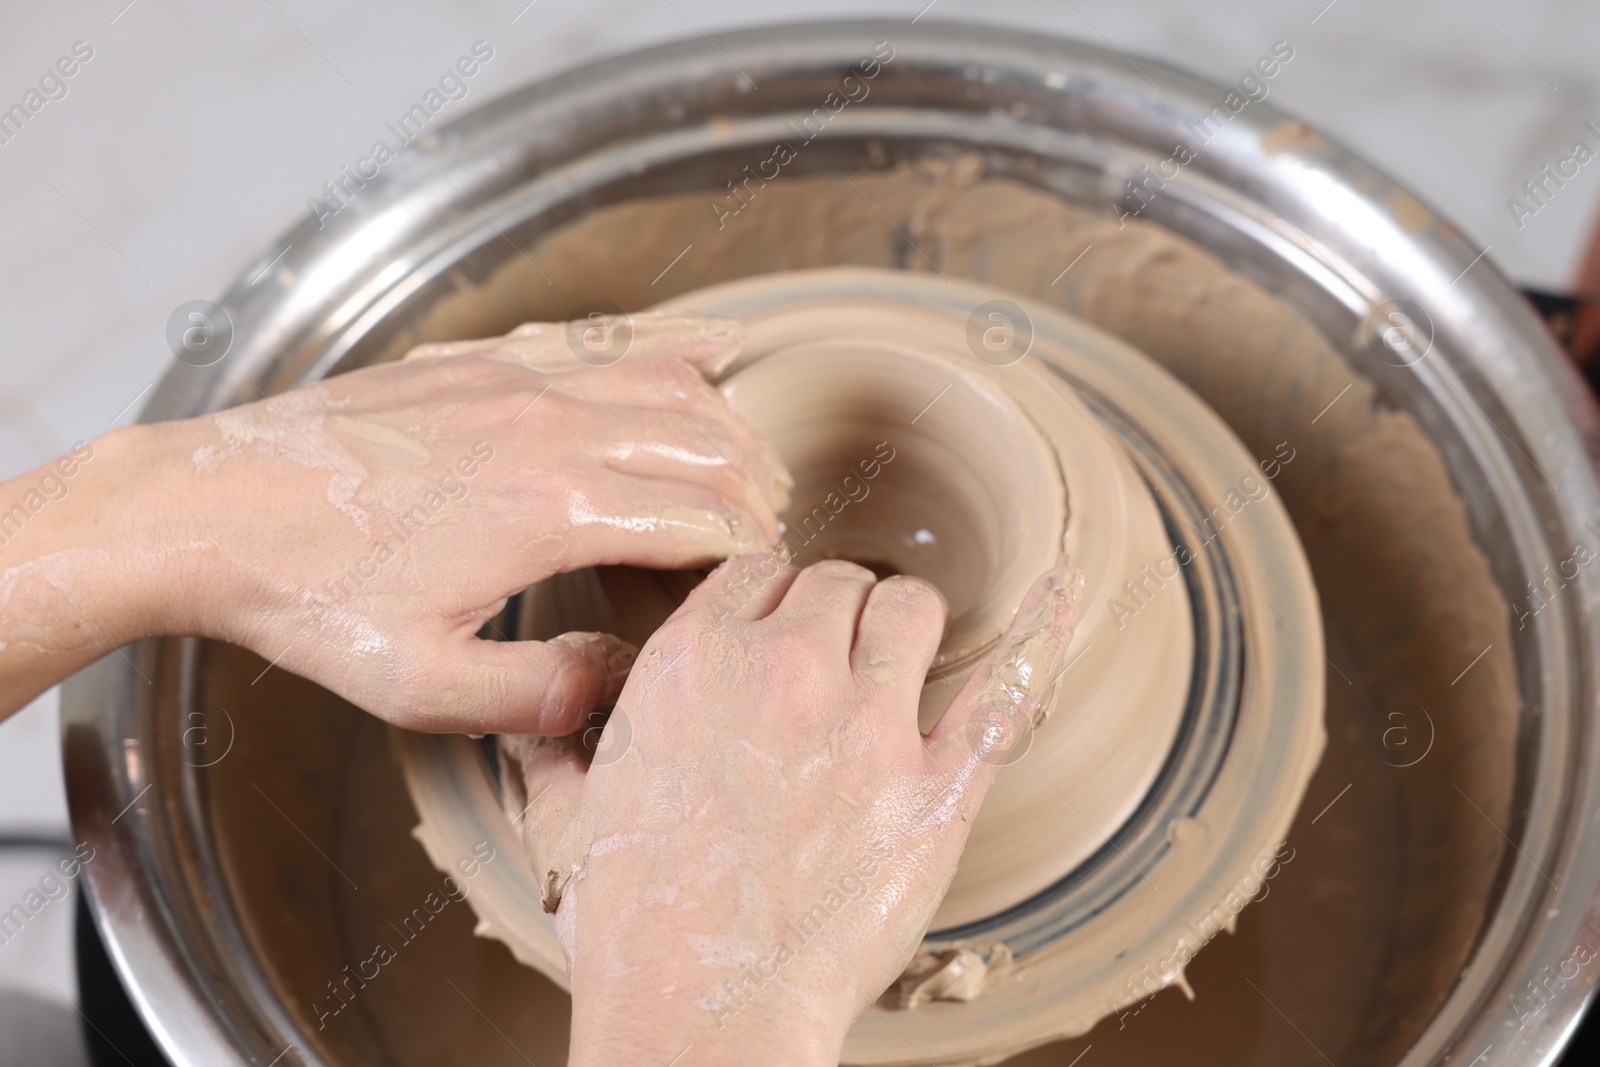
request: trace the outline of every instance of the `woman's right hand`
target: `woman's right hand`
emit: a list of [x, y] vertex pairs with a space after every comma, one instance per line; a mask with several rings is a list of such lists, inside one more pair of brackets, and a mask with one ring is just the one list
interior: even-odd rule
[[592, 767], [574, 740], [509, 740], [530, 803], [523, 836], [567, 957], [573, 994], [571, 1064], [665, 1063], [693, 1048], [684, 1064], [836, 1064], [849, 1023], [904, 971], [949, 885], [976, 812], [1012, 744], [1026, 736], [1058, 677], [1075, 622], [1070, 574], [1051, 571], [1030, 590], [998, 647], [977, 669], [928, 736], [918, 732], [918, 701], [949, 612], [936, 588], [911, 576], [878, 580], [864, 568], [834, 559], [800, 570], [771, 555], [738, 557], [718, 568], [650, 639], [601, 737], [608, 758]]

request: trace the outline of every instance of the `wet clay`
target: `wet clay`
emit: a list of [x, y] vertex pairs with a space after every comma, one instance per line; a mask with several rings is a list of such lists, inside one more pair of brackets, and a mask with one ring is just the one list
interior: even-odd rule
[[[929, 1006], [888, 1026], [865, 1016], [845, 1047], [851, 1062], [903, 1062], [905, 1041], [940, 1062], [962, 1062], [1085, 1030], [1110, 1010], [1167, 983], [1182, 983], [1186, 961], [1230, 921], [1238, 886], [1279, 842], [1322, 747], [1320, 631], [1309, 574], [1285, 514], [1262, 482], [1257, 463], [1199, 401], [1142, 356], [1081, 323], [1034, 305], [1030, 360], [975, 361], [968, 330], [973, 308], [998, 298], [997, 292], [898, 272], [841, 269], [763, 276], [686, 295], [686, 304], [742, 318], [748, 346], [722, 385], [733, 406], [770, 439], [801, 487], [815, 485], [825, 507], [789, 513], [791, 530], [813, 557], [837, 554], [920, 575], [949, 589], [953, 620], [936, 659], [923, 695], [924, 726], [931, 727], [977, 657], [994, 650], [1000, 660], [984, 694], [988, 710], [967, 742], [977, 757], [1005, 763], [932, 926], [939, 931], [999, 915], [1056, 888], [1130, 818], [1171, 750], [1190, 687], [1194, 632], [1187, 586], [1175, 580], [1181, 568], [1145, 476], [1169, 479], [1136, 466], [1108, 423], [1088, 413], [1077, 382], [1153, 433], [1140, 448], [1173, 457], [1192, 492], [1216, 505], [1203, 539], [1228, 544], [1236, 572], [1271, 603], [1244, 603], [1244, 698], [1201, 698], [1232, 717], [1232, 757], [1196, 812], [1230, 832], [1186, 834], [1148, 858], [1149, 872], [1094, 907], [1093, 919], [1004, 934], [1026, 947], [1000, 987], [967, 959], [963, 933], [930, 936], [911, 973], [930, 980], [888, 1007], [980, 1000], [956, 1018]], [[526, 907], [537, 894], [547, 911], [588, 862], [587, 813], [552, 811], [548, 800], [526, 831], [537, 884], [503, 899], [480, 895], [473, 905], [519, 957], [563, 984], [567, 975], [555, 933]], [[466, 837], [492, 830], [456, 805], [461, 777], [429, 778], [447, 741], [403, 744], [429, 855], [442, 862]], [[1072, 569], [1053, 571], [1059, 596], [1082, 602], [1057, 700], [1040, 699], [1054, 683], [1037, 665], [1059, 659], [1047, 618], [1020, 617], [1008, 642], [995, 648], [1014, 584], [1063, 558]], [[628, 623], [634, 604], [605, 598], [605, 581], [573, 574], [570, 591], [545, 583], [525, 595], [527, 636]], [[506, 774], [506, 814], [515, 819], [541, 787]], [[571, 742], [514, 740], [502, 752], [522, 762]], [[457, 744], [460, 775], [482, 777], [480, 756]], [[1013, 765], [1001, 744], [1032, 740]], [[962, 971], [959, 983], [935, 977], [945, 963]], [[844, 497], [820, 492], [844, 471], [843, 480]]]
[[[726, 230], [707, 238], [705, 196], [688, 194], [604, 208], [527, 251], [553, 280], [549, 285], [516, 256], [482, 287], [468, 282], [392, 348], [395, 357], [415, 342], [491, 333], [530, 319], [561, 319], [598, 294], [635, 308], [703, 285], [755, 273], [847, 263], [976, 278], [1061, 307], [1127, 340], [1172, 370], [1219, 412], [1258, 458], [1289, 442], [1296, 455], [1275, 480], [1316, 574], [1327, 636], [1329, 749], [1265, 891], [1190, 967], [1194, 1003], [1172, 989], [1108, 1019], [1083, 1039], [1025, 1055], [1016, 1063], [1065, 1063], [1090, 1043], [1096, 1062], [1306, 1063], [1393, 1062], [1443, 1000], [1472, 947], [1504, 848], [1497, 829], [1509, 819], [1517, 699], [1507, 613], [1437, 451], [1411, 416], [1380, 406], [1376, 392], [1305, 319], [1192, 244], [1145, 223], [1115, 224], [1013, 180], [989, 178], [965, 160], [838, 179], [797, 177], [774, 183]], [[257, 889], [241, 882], [237, 890], [264, 942], [282, 933], [269, 879]], [[618, 264], [658, 253], [663, 264], [690, 242], [697, 246], [659, 284]], [[510, 1050], [463, 1028], [453, 1036], [491, 1062], [520, 1062]], [[375, 984], [358, 1011], [392, 1016], [404, 1009]], [[564, 1008], [555, 996], [536, 1033], [564, 1033]], [[1406, 726], [1416, 749], [1385, 747], [1397, 722]], [[393, 1063], [424, 1063], [419, 1050], [396, 1042]], [[315, 882], [336, 881], [312, 855]], [[306, 885], [303, 904], [329, 890]], [[322, 982], [285, 974], [311, 991]]]
[[[1082, 607], [1067, 658], [1073, 665], [1058, 685], [1026, 676], [1049, 627], [1008, 649], [996, 708], [1023, 700], [1029, 686], [1056, 689], [1028, 720], [1011, 725], [1037, 765], [1078, 784], [1076, 818], [1038, 821], [1033, 816], [1057, 800], [1048, 780], [1031, 770], [1001, 776], [979, 814], [960, 869], [934, 921], [935, 928], [951, 928], [995, 914], [1047, 888], [1104, 845], [1102, 828], [1121, 825], [1148, 790], [1174, 741], [1192, 668], [1188, 593], [1176, 583], [1139, 614], [1124, 620], [1107, 608], [1127, 576], [1171, 551], [1159, 514], [1137, 471], [1070, 393], [1035, 361], [991, 370], [971, 359], [961, 321], [888, 299], [803, 300], [745, 316], [746, 350], [720, 385], [732, 407], [768, 439], [796, 480], [783, 547], [798, 565], [839, 557], [936, 582], [950, 603], [951, 621], [929, 673], [919, 714], [924, 731], [931, 728], [982, 657], [992, 651], [1022, 596], [1040, 574], [1058, 567]], [[673, 606], [667, 596], [638, 596], [641, 581], [608, 590], [594, 576], [573, 573], [526, 594], [522, 632], [535, 639], [575, 629], [607, 631], [641, 645]], [[779, 299], [791, 282], [776, 277], [739, 286], [739, 300]], [[1139, 709], [1137, 729], [1115, 729], [1129, 707]]]

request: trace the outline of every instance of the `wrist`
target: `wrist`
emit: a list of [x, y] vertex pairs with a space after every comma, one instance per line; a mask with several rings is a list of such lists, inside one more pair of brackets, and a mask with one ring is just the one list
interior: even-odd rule
[[568, 1067], [603, 1067], [650, 1062], [673, 1063], [676, 1056], [699, 1067], [743, 1067], [751, 1062], [796, 1067], [837, 1067], [848, 1022], [833, 1020], [831, 1008], [784, 989], [772, 989], [741, 1000], [723, 988], [703, 993], [674, 982], [602, 983], [599, 989], [575, 981]]
[[194, 452], [206, 440], [199, 419], [122, 427], [95, 441], [101, 532], [97, 542], [110, 545], [119, 575], [106, 584], [117, 604], [106, 604], [108, 614], [118, 620], [122, 641], [168, 635], [236, 639], [229, 606], [250, 602], [249, 591], [239, 588], [238, 575], [227, 564], [226, 504], [211, 481], [196, 477]]
[[28, 526], [26, 543], [18, 537], [14, 549], [46, 583], [34, 583], [33, 598], [70, 601], [74, 627], [93, 631], [102, 651], [155, 635], [210, 635], [202, 609], [216, 583], [215, 546], [197, 532], [195, 520], [204, 503], [182, 477], [191, 432], [186, 422], [125, 426], [78, 445], [65, 456], [17, 480], [25, 484], [53, 478], [59, 492]]
[[142, 635], [153, 589], [130, 557], [128, 532], [137, 510], [140, 473], [126, 462], [128, 433], [117, 430], [91, 442], [78, 442], [67, 453], [25, 474], [0, 483], [0, 601], [6, 609], [0, 615], [0, 718], [58, 681], [110, 651]]

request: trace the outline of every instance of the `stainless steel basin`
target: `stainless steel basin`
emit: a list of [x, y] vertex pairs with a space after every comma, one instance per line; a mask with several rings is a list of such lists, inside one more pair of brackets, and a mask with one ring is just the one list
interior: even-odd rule
[[[1126, 202], [1125, 177], [1169, 158], [1189, 119], [1209, 113], [1229, 88], [1083, 43], [976, 26], [923, 22], [786, 25], [686, 41], [598, 63], [514, 92], [422, 138], [327, 219], [302, 221], [247, 266], [221, 300], [236, 328], [231, 352], [214, 366], [174, 365], [143, 416], [150, 421], [208, 412], [388, 355], [464, 279], [482, 279], [559, 227], [601, 206], [663, 193], [720, 188], [782, 124], [801, 121], [875, 41], [892, 41], [894, 58], [864, 99], [795, 163], [795, 173], [850, 173], [923, 151], [969, 150], [1072, 203]], [[407, 949], [405, 968], [360, 1003], [410, 1004], [436, 1042], [408, 1045], [377, 1016], [333, 1034], [317, 1029], [310, 998], [341, 975], [354, 925], [383, 916], [379, 878], [421, 887], [432, 873], [407, 835], [409, 817], [374, 722], [300, 682], [241, 652], [190, 639], [159, 639], [105, 658], [66, 685], [62, 716], [74, 829], [98, 851], [87, 881], [100, 928], [142, 1014], [175, 1064], [449, 1062], [464, 1055], [454, 1038], [489, 1014], [506, 1026], [505, 1063], [520, 1062], [536, 1035], [504, 1021], [518, 1010], [488, 987], [409, 987], [442, 946]], [[1287, 117], [1267, 102], [1250, 102], [1141, 215], [1186, 236], [1301, 311], [1357, 364], [1372, 310], [1398, 300], [1429, 328], [1438, 359], [1402, 367], [1364, 367], [1389, 403], [1414, 415], [1439, 447], [1507, 602], [1516, 603], [1590, 531], [1600, 509], [1592, 460], [1600, 443], [1593, 403], [1522, 298], [1469, 241], [1356, 156], [1317, 138], [1284, 141]], [[1521, 704], [1511, 822], [1497, 827], [1510, 842], [1468, 961], [1451, 988], [1407, 1024], [1403, 1064], [1551, 1064], [1600, 976], [1600, 847], [1594, 610], [1600, 578], [1583, 569], [1513, 636]], [[559, 1010], [559, 995], [503, 968], [487, 944], [473, 948], [485, 974]], [[437, 945], [471, 935], [464, 908], [441, 914]], [[483, 335], [513, 324], [486, 312]], [[408, 849], [401, 874], [382, 857]]]

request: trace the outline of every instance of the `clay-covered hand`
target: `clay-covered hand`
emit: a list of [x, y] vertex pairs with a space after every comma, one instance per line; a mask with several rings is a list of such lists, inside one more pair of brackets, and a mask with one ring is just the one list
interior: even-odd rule
[[531, 803], [524, 831], [567, 957], [573, 992], [572, 1065], [670, 1061], [689, 1046], [693, 1064], [836, 1063], [848, 1024], [903, 972], [950, 883], [974, 814], [1012, 741], [1022, 734], [1054, 680], [1074, 619], [1066, 578], [1053, 572], [1033, 588], [994, 654], [981, 665], [928, 736], [918, 732], [918, 697], [945, 627], [946, 605], [931, 584], [901, 576], [881, 581], [855, 564], [832, 560], [799, 571], [769, 555], [733, 559], [716, 570], [646, 644], [589, 765], [577, 744], [529, 739], [513, 747]]
[[[780, 462], [705, 381], [737, 356], [743, 341], [738, 323], [685, 313], [655, 313], [617, 322], [524, 325], [503, 338], [419, 348], [403, 361], [363, 369], [194, 420], [128, 428], [95, 442], [102, 484], [62, 502], [99, 508], [61, 526], [27, 574], [9, 573], [5, 596], [42, 609], [37, 643], [49, 651], [105, 653], [111, 644], [150, 634], [194, 634], [232, 640], [396, 723], [417, 729], [565, 733], [598, 701], [616, 696], [635, 650], [607, 635], [567, 635], [547, 643], [480, 640], [476, 635], [509, 595], [554, 573], [603, 563], [679, 569], [771, 546], [790, 482]], [[79, 664], [57, 656], [60, 676]]]

